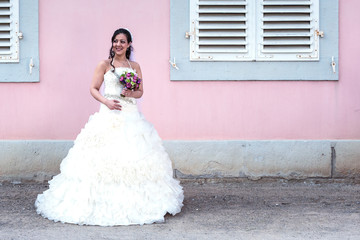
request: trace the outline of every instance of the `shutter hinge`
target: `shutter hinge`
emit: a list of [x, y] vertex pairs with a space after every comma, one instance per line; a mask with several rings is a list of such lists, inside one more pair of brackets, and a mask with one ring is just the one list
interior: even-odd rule
[[322, 37], [323, 39], [324, 35], [324, 32], [322, 31], [316, 30], [315, 33], [316, 35]]
[[18, 37], [20, 40], [23, 39], [23, 34], [24, 33], [20, 32], [18, 33]]
[[190, 32], [190, 31], [185, 33], [185, 38], [189, 39], [191, 35], [192, 36], [195, 36], [195, 30], [196, 32], [195, 25], [195, 21], [192, 21], [192, 25], [191, 23], [193, 29], [194, 30]]
[[186, 32], [185, 34], [185, 38], [189, 39], [191, 37], [189, 36], [193, 36], [196, 35], [192, 32]]

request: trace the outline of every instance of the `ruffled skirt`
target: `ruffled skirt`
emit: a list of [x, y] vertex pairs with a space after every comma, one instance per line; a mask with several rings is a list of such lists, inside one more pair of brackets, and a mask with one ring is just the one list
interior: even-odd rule
[[110, 111], [102, 104], [100, 111], [91, 116], [88, 122], [77, 137], [72, 148], [60, 166], [61, 173], [49, 181], [49, 189], [38, 195], [35, 205], [39, 214], [51, 220], [77, 224], [108, 226], [118, 225], [147, 224], [164, 221], [164, 214], [169, 213], [174, 215], [180, 212], [184, 196], [182, 188], [177, 180], [172, 177], [172, 169], [171, 162], [154, 127], [146, 121], [135, 105], [124, 103], [122, 111]]

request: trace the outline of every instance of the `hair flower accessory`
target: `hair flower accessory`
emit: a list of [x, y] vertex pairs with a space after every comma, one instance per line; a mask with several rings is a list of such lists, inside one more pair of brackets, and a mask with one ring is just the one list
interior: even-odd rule
[[[121, 74], [119, 78], [119, 82], [123, 85], [124, 85], [125, 88], [129, 90], [133, 90], [133, 91], [138, 89], [142, 80], [139, 78], [137, 74], [133, 72], [128, 72], [126, 71]], [[122, 97], [126, 97], [122, 94], [121, 95]]]

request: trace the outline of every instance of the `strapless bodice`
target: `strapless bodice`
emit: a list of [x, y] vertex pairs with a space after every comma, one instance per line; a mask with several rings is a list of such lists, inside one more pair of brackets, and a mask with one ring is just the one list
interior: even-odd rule
[[119, 77], [122, 73], [126, 71], [129, 72], [135, 72], [133, 69], [129, 68], [121, 67], [117, 67], [119, 68], [115, 68], [115, 72], [113, 72], [110, 70], [105, 73], [104, 78], [104, 93], [105, 97], [109, 96], [116, 97], [120, 97], [120, 95], [124, 87], [119, 81]]
[[[120, 105], [122, 106], [122, 111], [130, 111], [134, 112], [135, 111], [137, 112], [136, 100], [135, 98], [125, 97], [121, 97], [120, 95], [124, 87], [123, 84], [121, 84], [119, 80], [119, 76], [125, 72], [132, 72], [136, 73], [136, 71], [131, 68], [123, 67], [117, 67], [119, 68], [115, 68], [115, 72], [110, 71], [112, 70], [107, 71], [104, 75], [104, 97], [108, 99], [115, 99], [119, 101], [120, 101]], [[110, 109], [103, 104], [101, 104], [100, 111], [100, 112], [107, 111], [105, 112], [111, 111]]]

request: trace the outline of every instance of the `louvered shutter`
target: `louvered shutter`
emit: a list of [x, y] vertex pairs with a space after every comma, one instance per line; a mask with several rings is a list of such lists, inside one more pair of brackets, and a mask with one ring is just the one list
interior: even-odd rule
[[318, 34], [319, 26], [319, 0], [258, 0], [257, 6], [259, 17], [258, 25], [260, 28], [257, 32], [257, 36], [258, 46], [256, 59], [261, 61], [265, 60], [286, 61], [319, 60], [319, 38]]
[[253, 0], [190, 0], [190, 56], [190, 60], [195, 61], [241, 61], [254, 59], [255, 52], [254, 45], [248, 44], [255, 40], [253, 35], [249, 33], [249, 28], [253, 28], [254, 22], [249, 17], [249, 11], [253, 12]]
[[0, 0], [0, 62], [19, 62], [19, 41], [18, 37], [19, 21], [19, 0]]

